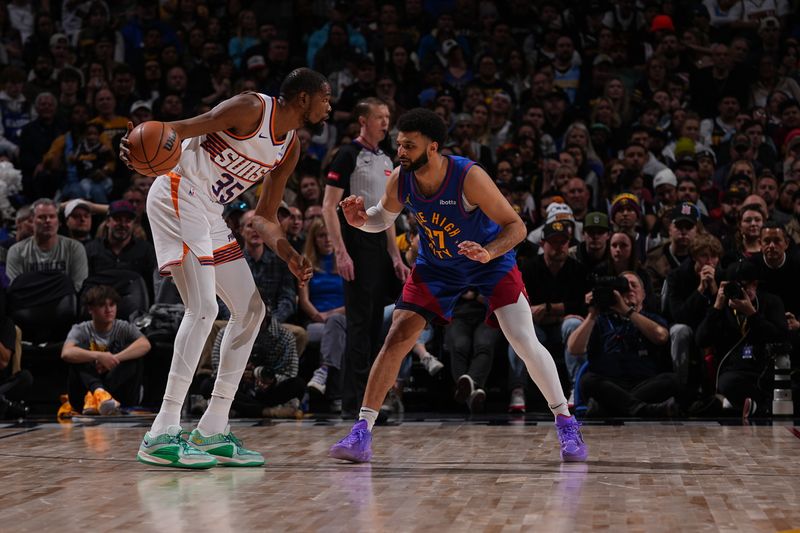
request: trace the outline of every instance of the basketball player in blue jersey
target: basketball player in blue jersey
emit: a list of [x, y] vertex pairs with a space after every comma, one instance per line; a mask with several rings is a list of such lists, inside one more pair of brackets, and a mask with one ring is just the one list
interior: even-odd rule
[[347, 222], [367, 232], [382, 232], [391, 225], [404, 207], [413, 213], [420, 227], [420, 250], [411, 276], [407, 279], [393, 315], [393, 321], [385, 342], [372, 367], [358, 421], [347, 436], [330, 449], [331, 457], [356, 462], [368, 462], [371, 457], [372, 429], [383, 399], [395, 380], [402, 362], [428, 321], [449, 322], [456, 302], [466, 289], [474, 286], [486, 299], [508, 341], [525, 363], [530, 375], [545, 397], [554, 416], [563, 461], [585, 461], [588, 455], [578, 423], [570, 414], [552, 356], [536, 337], [531, 310], [512, 248], [526, 237], [525, 225], [484, 170], [469, 159], [455, 156], [442, 156], [439, 152], [446, 138], [446, 125], [435, 113], [424, 109], [414, 109], [401, 116], [397, 122], [399, 167], [392, 172], [383, 196], [377, 205], [366, 209], [362, 197], [348, 196], [340, 204]]
[[[276, 218], [287, 180], [298, 162], [300, 148], [294, 131], [302, 126], [321, 127], [330, 112], [330, 86], [323, 75], [302, 67], [289, 73], [281, 86], [279, 98], [248, 92], [226, 99], [209, 112], [193, 118], [169, 123], [183, 143], [179, 162], [171, 172], [156, 178], [148, 194], [147, 206], [160, 273], [172, 276], [186, 309], [175, 338], [173, 358], [161, 409], [138, 449], [137, 459], [147, 465], [186, 468], [208, 468], [217, 464], [228, 466], [260, 466], [265, 462], [260, 453], [246, 449], [227, 426], [230, 408], [266, 311], [242, 251], [222, 218], [223, 206], [263, 179], [263, 188], [251, 223], [262, 239], [285, 262], [301, 284], [309, 280], [313, 272], [310, 262], [291, 247]], [[221, 345], [220, 364], [209, 406], [187, 440], [180, 425], [181, 408], [218, 311], [217, 294], [232, 312]], [[120, 157], [128, 164], [128, 135], [122, 140]]]

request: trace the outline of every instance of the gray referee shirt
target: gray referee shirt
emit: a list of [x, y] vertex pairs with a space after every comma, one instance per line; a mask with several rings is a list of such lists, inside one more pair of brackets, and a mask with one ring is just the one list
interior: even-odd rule
[[364, 197], [364, 205], [368, 208], [377, 204], [385, 192], [386, 184], [393, 169], [392, 160], [379, 148], [373, 150], [356, 141], [351, 144], [341, 147], [331, 164], [325, 184], [344, 189], [344, 197], [354, 194]]

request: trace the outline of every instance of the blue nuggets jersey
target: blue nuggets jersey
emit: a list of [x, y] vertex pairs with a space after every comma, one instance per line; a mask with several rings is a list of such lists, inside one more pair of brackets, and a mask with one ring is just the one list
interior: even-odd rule
[[[419, 254], [417, 261], [440, 267], [457, 268], [466, 264], [475, 264], [472, 260], [458, 254], [458, 244], [462, 241], [473, 241], [483, 245], [495, 239], [502, 228], [478, 208], [468, 212], [464, 208], [462, 198], [464, 181], [469, 169], [476, 163], [461, 156], [446, 156], [448, 161], [445, 177], [438, 191], [430, 197], [422, 196], [417, 187], [414, 172], [400, 170], [398, 189], [399, 201], [414, 214], [420, 228]], [[514, 251], [508, 251], [501, 259], [515, 261]]]

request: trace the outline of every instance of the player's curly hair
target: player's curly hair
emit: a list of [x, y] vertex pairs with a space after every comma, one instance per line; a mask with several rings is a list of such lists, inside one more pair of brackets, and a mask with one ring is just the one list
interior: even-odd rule
[[308, 68], [297, 68], [289, 73], [283, 81], [280, 88], [280, 94], [283, 99], [287, 101], [291, 101], [303, 92], [312, 95], [323, 90], [328, 81], [326, 77], [320, 73]]
[[438, 143], [440, 149], [443, 147], [447, 137], [447, 127], [443, 120], [434, 112], [423, 108], [415, 108], [407, 112], [400, 116], [397, 122], [397, 126], [398, 130], [405, 133], [412, 132], [418, 132], [432, 141]]

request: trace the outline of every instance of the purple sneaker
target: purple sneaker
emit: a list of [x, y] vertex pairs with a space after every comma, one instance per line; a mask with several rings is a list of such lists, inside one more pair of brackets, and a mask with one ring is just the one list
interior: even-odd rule
[[580, 425], [576, 419], [572, 416], [568, 417], [561, 415], [557, 415], [555, 424], [561, 445], [561, 458], [563, 462], [577, 462], [586, 461], [588, 454], [588, 450], [583, 440], [580, 430]]
[[330, 448], [329, 456], [333, 458], [345, 460], [358, 463], [369, 462], [372, 456], [371, 445], [372, 437], [371, 433], [367, 428], [367, 420], [359, 420], [353, 427], [348, 435]]

